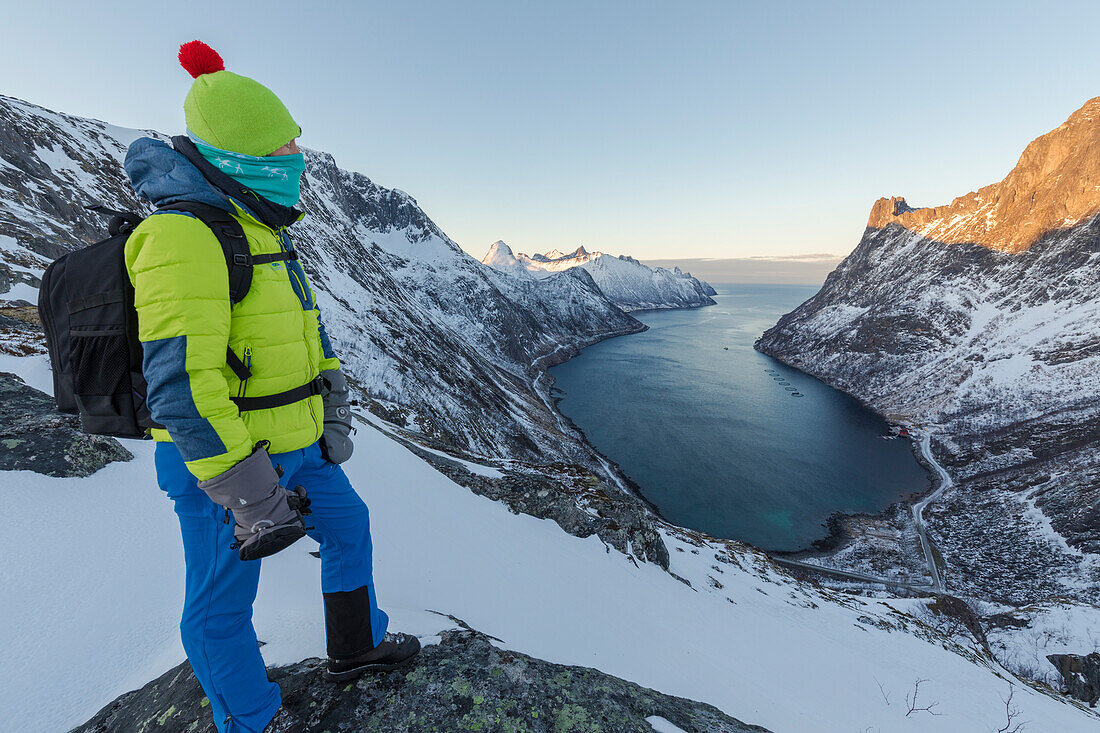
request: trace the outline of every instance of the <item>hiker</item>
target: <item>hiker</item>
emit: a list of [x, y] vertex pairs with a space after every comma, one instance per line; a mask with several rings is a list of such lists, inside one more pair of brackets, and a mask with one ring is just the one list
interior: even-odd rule
[[[372, 576], [372, 547], [367, 509], [339, 465], [352, 454], [349, 392], [314, 297], [286, 230], [303, 216], [296, 208], [305, 160], [295, 141], [302, 131], [278, 97], [261, 83], [225, 70], [221, 57], [207, 45], [195, 40], [180, 47], [179, 61], [195, 79], [184, 103], [187, 134], [167, 143], [146, 137], [130, 145], [124, 165], [136, 193], [157, 207], [179, 206], [147, 217], [126, 240], [125, 261], [134, 292], [150, 416], [165, 429], [152, 429], [158, 483], [173, 502], [182, 529], [187, 584], [180, 631], [189, 662], [209, 700], [217, 729], [223, 733], [297, 730], [302, 725], [282, 705], [279, 687], [268, 679], [251, 619], [262, 559], [307, 534], [319, 543], [330, 680], [341, 680], [408, 662], [421, 648], [413, 635], [387, 633], [388, 617], [378, 606]], [[252, 275], [245, 298], [231, 304], [231, 271], [219, 235], [188, 207], [227, 213], [246, 238]]]

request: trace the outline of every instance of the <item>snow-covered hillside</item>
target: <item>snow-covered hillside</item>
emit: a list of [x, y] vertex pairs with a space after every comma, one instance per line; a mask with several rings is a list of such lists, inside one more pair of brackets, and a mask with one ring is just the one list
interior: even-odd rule
[[496, 241], [481, 262], [500, 271], [526, 278], [546, 279], [557, 273], [581, 269], [587, 271], [601, 291], [612, 301], [626, 311], [649, 309], [695, 307], [715, 304], [710, 296], [716, 294], [712, 287], [675, 267], [671, 269], [650, 267], [626, 255], [617, 257], [599, 252], [587, 252], [583, 246], [568, 255], [557, 250], [531, 256], [521, 253], [517, 255], [502, 241]]
[[[1100, 98], [1074, 113], [1067, 123], [1031, 144], [1006, 180], [937, 209], [912, 209], [900, 199], [878, 201], [860, 245], [829, 277], [821, 291], [762, 336], [757, 348], [857, 396], [884, 414], [933, 427], [933, 448], [956, 481], [927, 512], [931, 536], [944, 560], [948, 591], [1021, 603], [1064, 597], [1100, 603], [1100, 409], [1095, 398], [1100, 386], [1100, 187], [1089, 184], [1100, 170], [1093, 141], [1100, 139]], [[1055, 227], [1037, 237], [1028, 209], [1063, 212]]]
[[[663, 526], [676, 577], [651, 563], [636, 564], [593, 537], [581, 541], [551, 522], [517, 514], [454, 483], [376, 429], [363, 425], [347, 472], [371, 509], [378, 594], [394, 628], [417, 634], [428, 645], [454, 623], [432, 611], [449, 614], [502, 641], [498, 645], [557, 663], [586, 665], [664, 692], [710, 703], [740, 719], [780, 733], [876, 730], [902, 732], [997, 730], [1005, 721], [1004, 702], [1010, 693], [1030, 729], [1085, 733], [1100, 721], [1082, 708], [1025, 686], [988, 660], [974, 642], [951, 641], [936, 632], [922, 600], [874, 600], [835, 593], [790, 579], [755, 551], [733, 543], [713, 544], [694, 533]], [[7, 511], [0, 518], [6, 548], [0, 563], [0, 606], [6, 610], [0, 641], [5, 660], [0, 678], [0, 729], [28, 733], [63, 730], [89, 717], [112, 698], [154, 678], [183, 659], [177, 628], [183, 589], [182, 548], [171, 504], [155, 486], [151, 443], [126, 441], [136, 460], [110, 464], [90, 478], [51, 478], [27, 471], [0, 473], [0, 499], [13, 508], [33, 496], [35, 517], [49, 517], [49, 534], [23, 512]], [[323, 613], [313, 541], [304, 540], [265, 562], [254, 620], [268, 664], [283, 664], [324, 653]], [[42, 388], [49, 387], [41, 356], [3, 361]], [[934, 704], [933, 713], [906, 711], [917, 679], [920, 706]]]
[[[595, 340], [641, 327], [603, 294], [586, 268], [574, 268], [539, 279], [499, 272], [463, 255], [407, 195], [338, 168], [327, 154], [308, 152], [303, 202], [309, 214], [295, 234], [338, 350], [368, 402], [348, 473], [371, 508], [378, 592], [396, 627], [432, 643], [458, 619], [501, 640], [498, 644], [552, 662], [586, 665], [664, 692], [707, 702], [740, 719], [775, 730], [976, 731], [1003, 727], [1007, 696], [1035, 730], [1093, 730], [1100, 719], [1049, 690], [1034, 690], [1003, 669], [966, 630], [924, 601], [861, 597], [797, 581], [754, 549], [667, 525], [621, 490], [614, 469], [553, 411], [541, 369]], [[0, 415], [0, 493], [5, 551], [0, 559], [0, 654], [0, 730], [53, 731], [78, 723], [120, 693], [143, 685], [183, 659], [177, 633], [183, 581], [182, 548], [171, 504], [156, 487], [150, 443], [126, 441], [127, 449], [79, 446], [103, 461], [81, 460], [79, 468], [107, 464], [90, 476], [52, 477], [10, 465], [46, 470], [28, 457], [52, 450], [59, 433], [50, 422], [24, 420], [44, 398], [2, 373], [0, 384], [11, 395]], [[101, 223], [79, 207], [98, 201], [120, 208], [139, 208], [118, 167], [127, 142], [141, 133], [51, 112], [0, 96], [0, 368], [45, 391], [51, 384], [32, 310], [17, 305], [34, 299], [39, 275], [51, 257], [102, 236]], [[255, 621], [268, 663], [286, 663], [322, 653], [324, 641], [317, 561], [304, 541], [265, 562]], [[1014, 650], [1015, 635], [997, 639]]]

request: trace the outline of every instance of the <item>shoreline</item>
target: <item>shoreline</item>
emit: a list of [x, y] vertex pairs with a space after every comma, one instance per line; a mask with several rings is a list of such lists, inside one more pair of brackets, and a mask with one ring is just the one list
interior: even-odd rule
[[[924, 428], [921, 441], [909, 437], [910, 448], [916, 460], [929, 476], [929, 486], [924, 492], [915, 492], [877, 512], [833, 512], [825, 523], [828, 530], [825, 538], [815, 542], [808, 548], [791, 552], [772, 552], [777, 557], [793, 560], [832, 558], [863, 536], [849, 532], [850, 521], [864, 520], [890, 522], [892, 515], [900, 509], [909, 514], [917, 533], [921, 552], [921, 563], [928, 571], [936, 591], [942, 594], [946, 590], [939, 564], [935, 558], [939, 552], [927, 535], [927, 523], [923, 521], [923, 513], [954, 480], [946, 470], [931, 463], [931, 434]], [[759, 353], [847, 395], [888, 423], [906, 424], [904, 420], [892, 420], [890, 415], [884, 414], [859, 396], [833, 386], [816, 376], [774, 355], [760, 349], [754, 343], [754, 347]], [[928, 456], [924, 452], [924, 441], [927, 441]]]
[[910, 447], [915, 459], [929, 475], [929, 486], [925, 491], [911, 493], [876, 512], [845, 512], [839, 510], [829, 515], [825, 525], [827, 531], [823, 538], [815, 541], [808, 547], [787, 551], [764, 550], [770, 554], [787, 559], [800, 560], [831, 557], [857, 537], [850, 534], [844, 524], [846, 519], [888, 520], [893, 512], [900, 508], [909, 512], [923, 500], [933, 495], [942, 485], [934, 468], [928, 463], [920, 449], [919, 441], [908, 439]]
[[[620, 486], [645, 504], [655, 517], [673, 526], [681, 526], [693, 532], [703, 532], [671, 520], [663, 514], [657, 504], [647, 496], [643, 487], [626, 473], [622, 466], [604, 454], [592, 441], [584, 430], [558, 407], [563, 397], [555, 394], [555, 379], [548, 369], [565, 363], [580, 354], [586, 348], [609, 339], [646, 332], [650, 326], [643, 324], [644, 328], [608, 334], [574, 349], [563, 346], [532, 362], [532, 366], [540, 371], [532, 386], [541, 394], [539, 382], [543, 382], [546, 392], [544, 398], [558, 422], [567, 426], [605, 467], [611, 470]], [[774, 557], [793, 560], [828, 557], [836, 553], [854, 538], [843, 525], [845, 520], [851, 518], [885, 519], [898, 507], [910, 509], [939, 489], [938, 473], [924, 458], [918, 441], [908, 438], [908, 442], [913, 456], [927, 475], [929, 485], [921, 492], [914, 492], [876, 512], [847, 512], [838, 510], [829, 515], [823, 525], [823, 536], [803, 547], [792, 550], [774, 550], [762, 548], [739, 538], [713, 536], [716, 540], [737, 542], [745, 544]], [[641, 309], [627, 312], [632, 315], [639, 313], [697, 309], [719, 304], [715, 301], [711, 303], [679, 307]], [[842, 393], [853, 398], [862, 406], [890, 424], [890, 419], [856, 396], [838, 389]], [[765, 352], [759, 352], [833, 389], [837, 389], [816, 377]], [[563, 351], [567, 352], [565, 358], [546, 361]]]
[[[670, 525], [681, 526], [665, 518], [657, 505], [646, 496], [641, 486], [627, 474], [621, 466], [600, 451], [581, 428], [558, 407], [562, 397], [554, 395], [556, 380], [549, 370], [578, 356], [586, 348], [611, 339], [646, 332], [650, 327], [639, 320], [640, 328], [613, 332], [588, 340], [580, 345], [562, 345], [550, 352], [533, 360], [530, 365], [537, 373], [531, 384], [533, 390], [543, 401], [563, 432], [570, 431], [602, 466], [612, 480], [623, 491], [641, 502], [654, 517]], [[624, 312], [632, 316], [636, 313], [697, 309], [717, 305], [716, 301], [690, 306], [642, 309]], [[564, 358], [556, 357], [564, 352]], [[541, 384], [545, 376], [546, 384]]]

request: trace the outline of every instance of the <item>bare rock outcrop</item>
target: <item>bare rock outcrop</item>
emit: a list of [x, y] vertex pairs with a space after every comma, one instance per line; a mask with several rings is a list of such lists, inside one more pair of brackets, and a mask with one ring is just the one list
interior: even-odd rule
[[[304, 722], [306, 733], [329, 731], [484, 731], [653, 733], [647, 718], [659, 716], [687, 733], [768, 733], [764, 728], [740, 722], [709, 705], [663, 694], [592, 669], [554, 664], [493, 646], [490, 638], [473, 630], [442, 632], [442, 643], [426, 647], [411, 668], [361, 678], [358, 682], [333, 684], [322, 679], [323, 661], [314, 659], [268, 671], [282, 689], [284, 705]], [[186, 661], [139, 690], [121, 696], [72, 733], [106, 733], [110, 731], [173, 733], [214, 733], [209, 705]]]
[[924, 237], [948, 244], [976, 244], [1000, 251], [1016, 253], [1027, 250], [1049, 231], [1074, 227], [1100, 212], [1100, 96], [1088, 101], [1056, 129], [1037, 138], [1028, 145], [1014, 168], [1003, 180], [957, 198], [947, 205], [927, 208], [911, 208], [902, 197], [882, 198], [875, 203], [868, 221], [868, 227], [879, 228], [896, 223]]
[[1087, 703], [1091, 706], [1095, 706], [1100, 697], [1100, 653], [1094, 652], [1088, 655], [1064, 654], [1054, 654], [1048, 656], [1048, 660], [1056, 667], [1063, 678], [1067, 687], [1068, 694]]

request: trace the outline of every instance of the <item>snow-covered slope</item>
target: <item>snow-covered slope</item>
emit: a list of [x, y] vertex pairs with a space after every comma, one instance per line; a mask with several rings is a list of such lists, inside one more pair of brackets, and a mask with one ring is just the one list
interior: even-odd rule
[[[638, 531], [620, 527], [622, 546], [565, 526], [580, 516], [617, 524], [596, 477], [563, 459], [608, 476], [612, 469], [553, 413], [538, 367], [562, 358], [587, 342], [640, 327], [602, 294], [586, 269], [576, 267], [540, 280], [494, 271], [463, 255], [407, 196], [340, 169], [324, 154], [309, 152], [304, 194], [309, 215], [297, 238], [346, 368], [374, 400], [347, 472], [372, 509], [378, 595], [397, 627], [432, 642], [451, 622], [429, 610], [453, 615], [514, 649], [554, 662], [588, 665], [664, 692], [709, 702], [746, 721], [781, 730], [974, 731], [1001, 727], [1009, 689], [1025, 718], [1065, 731], [1090, 730], [1098, 719], [1079, 707], [1021, 684], [963, 635], [939, 633], [923, 601], [878, 600], [839, 594], [798, 582], [751, 549], [652, 520]], [[177, 635], [183, 570], [178, 528], [169, 503], [155, 485], [150, 444], [127, 441], [135, 460], [110, 463], [89, 478], [53, 478], [26, 471], [0, 471], [1, 530], [6, 548], [0, 559], [0, 654], [0, 730], [53, 731], [80, 722], [119, 693], [144, 684], [183, 659]], [[116, 207], [137, 208], [118, 167], [127, 142], [138, 134], [0, 97], [0, 257], [7, 299], [33, 298], [38, 276], [51, 257], [102, 235], [99, 223], [78, 207], [97, 200]], [[269, 663], [294, 662], [323, 651], [323, 625], [316, 564], [305, 541], [265, 562], [255, 620]], [[31, 316], [0, 304], [0, 368], [48, 390], [50, 377], [32, 328], [7, 323]], [[543, 501], [545, 474], [572, 471], [573, 519], [549, 521], [509, 511], [523, 501]], [[448, 458], [438, 470], [420, 456], [441, 456], [438, 446], [466, 448], [466, 458], [505, 456], [492, 467]], [[649, 561], [645, 531], [658, 531], [671, 573]], [[504, 474], [512, 481], [492, 485], [497, 503], [467, 488]], [[918, 678], [920, 704], [936, 703], [936, 717], [906, 706]], [[409, 436], [437, 448], [406, 447], [393, 436]]]
[[[723, 546], [666, 525], [662, 531], [673, 555], [671, 569], [690, 586], [651, 563], [634, 564], [593, 537], [583, 540], [567, 535], [551, 522], [517, 514], [454, 483], [382, 433], [364, 425], [346, 471], [371, 509], [378, 595], [395, 628], [417, 634], [428, 644], [453, 623], [432, 611], [450, 614], [503, 641], [499, 645], [557, 663], [590, 666], [648, 687], [713, 704], [731, 715], [781, 733], [878, 730], [905, 733], [994, 731], [1004, 723], [1004, 699], [1014, 689], [1013, 703], [1034, 729], [1085, 733], [1100, 722], [1083, 709], [1023, 685], [991, 663], [975, 645], [951, 642], [926, 625], [923, 601], [861, 599], [793, 581], [754, 551], [732, 542]], [[128, 441], [136, 460], [111, 464], [88, 479], [52, 478], [29, 472], [0, 472], [0, 500], [14, 508], [33, 496], [35, 517], [49, 517], [49, 534], [20, 510], [0, 514], [5, 550], [0, 561], [0, 606], [5, 610], [0, 642], [5, 662], [0, 668], [0, 729], [31, 733], [66, 730], [122, 692], [141, 686], [184, 658], [177, 630], [183, 585], [182, 549], [171, 504], [155, 486], [151, 444]], [[268, 664], [283, 664], [324, 653], [323, 613], [313, 541], [304, 540], [265, 562], [254, 619]], [[919, 705], [935, 704], [934, 713], [907, 714], [906, 699], [920, 678]], [[41, 356], [20, 360], [29, 379], [41, 378]]]
[[568, 255], [554, 249], [544, 255], [516, 254], [502, 241], [496, 241], [481, 262], [500, 271], [522, 277], [545, 279], [556, 273], [582, 269], [588, 272], [599, 288], [610, 300], [626, 311], [661, 308], [695, 307], [715, 304], [710, 296], [716, 294], [712, 287], [675, 267], [671, 269], [650, 267], [626, 255], [617, 257], [599, 252], [587, 252], [583, 246]]
[[[948, 590], [1023, 603], [1064, 596], [1100, 602], [1100, 408], [1095, 397], [1100, 390], [1100, 201], [1094, 170], [1100, 170], [1093, 141], [1100, 140], [1100, 99], [1091, 100], [1062, 126], [1031, 144], [1007, 179], [936, 209], [911, 209], [900, 199], [878, 201], [859, 247], [829, 276], [822, 290], [763, 335], [757, 348], [859, 397], [882, 413], [934, 427], [934, 448], [956, 482], [929, 510], [930, 534], [944, 557]], [[1034, 223], [1057, 209], [1055, 226], [1036, 235]]]

